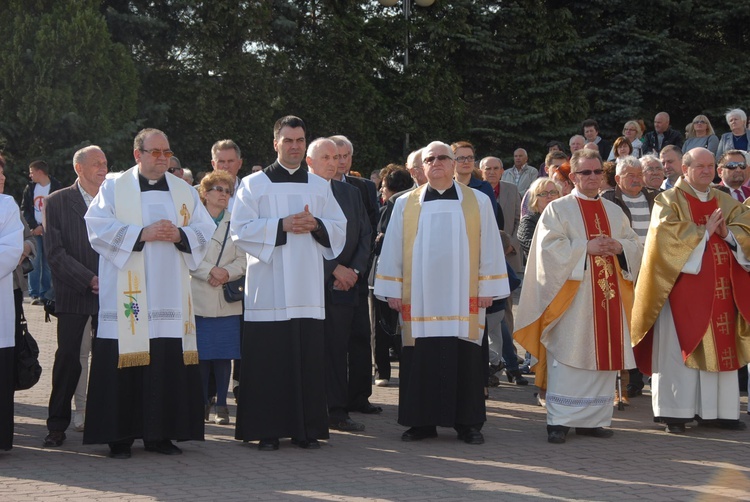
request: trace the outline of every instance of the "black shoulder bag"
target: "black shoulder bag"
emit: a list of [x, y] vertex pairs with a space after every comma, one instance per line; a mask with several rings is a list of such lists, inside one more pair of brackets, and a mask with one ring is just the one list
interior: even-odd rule
[[32, 388], [39, 380], [42, 372], [42, 368], [39, 362], [39, 348], [37, 343], [28, 330], [27, 321], [22, 314], [15, 336], [14, 386], [15, 390], [24, 390]]
[[[223, 292], [225, 300], [231, 303], [240, 301], [244, 299], [244, 295], [245, 275], [235, 280], [223, 284]], [[229, 231], [229, 222], [227, 222], [227, 227], [220, 252], [215, 266], [219, 267], [219, 263], [225, 247]]]

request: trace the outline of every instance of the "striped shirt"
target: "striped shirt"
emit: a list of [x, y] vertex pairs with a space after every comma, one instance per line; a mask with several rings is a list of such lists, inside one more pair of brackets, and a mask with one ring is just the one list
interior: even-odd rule
[[631, 226], [638, 236], [642, 244], [645, 244], [645, 241], [649, 226], [650, 220], [650, 214], [648, 202], [644, 194], [640, 192], [637, 197], [633, 198], [628, 196], [624, 193], [622, 193], [622, 198], [631, 213]]

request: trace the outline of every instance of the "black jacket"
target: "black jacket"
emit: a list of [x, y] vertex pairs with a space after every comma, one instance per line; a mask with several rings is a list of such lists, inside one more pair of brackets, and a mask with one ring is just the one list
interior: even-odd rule
[[651, 131], [645, 134], [642, 141], [643, 141], [642, 154], [648, 154], [654, 152], [658, 155], [663, 147], [667, 145], [674, 145], [680, 148], [683, 146], [683, 138], [680, 133], [670, 127], [665, 131], [662, 143], [661, 148], [658, 147], [658, 140], [656, 131]]
[[[29, 182], [23, 191], [21, 209], [23, 216], [30, 228], [33, 229], [39, 226], [34, 215], [34, 192], [36, 183], [32, 182]], [[62, 188], [61, 182], [50, 175], [50, 194]]]

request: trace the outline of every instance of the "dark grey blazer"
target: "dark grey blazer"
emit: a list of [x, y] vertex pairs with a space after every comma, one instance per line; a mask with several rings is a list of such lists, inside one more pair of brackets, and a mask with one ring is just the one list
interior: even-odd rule
[[332, 179], [331, 184], [332, 192], [347, 219], [346, 234], [346, 241], [342, 252], [333, 260], [324, 260], [324, 272], [326, 281], [333, 281], [332, 274], [338, 264], [358, 270], [360, 280], [366, 277], [368, 271], [369, 259], [371, 251], [371, 228], [364, 204], [358, 190], [354, 186]]
[[98, 296], [92, 292], [90, 285], [92, 278], [98, 274], [98, 254], [90, 247], [84, 216], [88, 209], [80, 192], [77, 180], [73, 185], [50, 194], [45, 203], [45, 217], [46, 227], [44, 235], [44, 246], [51, 271], [55, 296], [55, 307], [57, 312], [79, 314], [96, 315], [99, 309]]

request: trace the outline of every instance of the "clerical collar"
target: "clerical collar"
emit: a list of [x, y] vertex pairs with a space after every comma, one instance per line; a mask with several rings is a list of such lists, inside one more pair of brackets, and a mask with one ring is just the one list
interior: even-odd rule
[[142, 192], [151, 191], [169, 191], [168, 184], [166, 180], [166, 176], [163, 176], [157, 180], [148, 180], [138, 172], [139, 185]]
[[598, 200], [599, 198], [599, 194], [592, 198], [582, 193], [576, 188], [575, 188], [570, 192], [575, 196], [584, 200]]
[[434, 188], [428, 184], [424, 200], [426, 202], [434, 200], [458, 200], [457, 190], [454, 183], [449, 188], [442, 190], [443, 191]]
[[300, 169], [300, 165], [295, 168], [289, 168], [285, 166], [279, 161], [277, 159], [277, 163], [285, 170], [291, 175], [293, 175]]
[[691, 184], [687, 182], [686, 182], [691, 188], [695, 194], [697, 198], [701, 200], [701, 202], [705, 202], [708, 200], [710, 193], [710, 187], [706, 188], [708, 189], [704, 191], [699, 190]]

